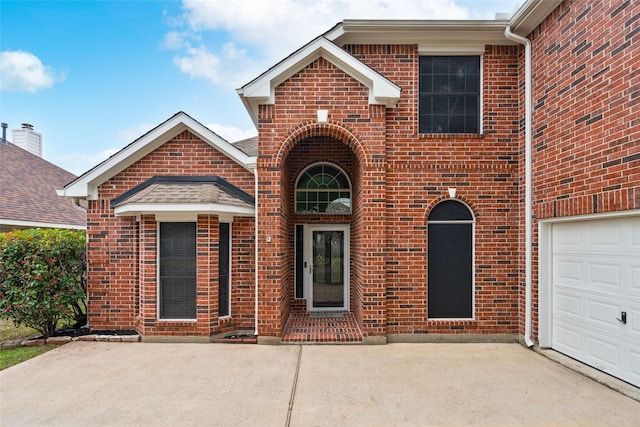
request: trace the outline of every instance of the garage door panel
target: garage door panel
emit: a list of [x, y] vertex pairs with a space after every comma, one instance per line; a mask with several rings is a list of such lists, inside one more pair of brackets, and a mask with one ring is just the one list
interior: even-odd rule
[[558, 325], [554, 327], [554, 348], [570, 355], [576, 355], [580, 354], [582, 349], [581, 334], [577, 330]]
[[636, 306], [630, 310], [627, 314], [627, 319], [628, 325], [632, 332], [636, 337], [636, 338], [640, 340], [640, 307]]
[[554, 282], [568, 285], [571, 284], [580, 284], [583, 280], [583, 269], [581, 260], [575, 259], [569, 259], [567, 256], [557, 258], [554, 270]]
[[630, 285], [632, 289], [636, 292], [640, 294], [640, 265], [634, 265], [630, 267], [630, 272], [631, 278]]
[[640, 377], [640, 351], [630, 351], [630, 360], [631, 372], [635, 375], [639, 377]]
[[601, 327], [605, 329], [618, 328], [616, 317], [618, 316], [621, 311], [619, 305], [614, 301], [590, 300], [588, 302], [588, 319], [599, 325]]
[[633, 296], [640, 298], [640, 254], [635, 258], [622, 254], [616, 257], [608, 256], [604, 261], [602, 256], [570, 255], [562, 254], [554, 255], [554, 268], [552, 280], [555, 287], [557, 285], [616, 294], [626, 297]]
[[622, 267], [619, 262], [612, 262], [606, 263], [593, 261], [589, 263], [589, 277], [592, 284], [597, 287], [605, 287], [613, 290], [618, 289], [619, 291], [621, 280], [620, 281]]
[[631, 237], [631, 243], [632, 247], [636, 249], [638, 251], [640, 251], [640, 224], [637, 223], [639, 222], [632, 222], [630, 227], [631, 229], [630, 235]]
[[573, 318], [575, 320], [579, 320], [581, 315], [581, 299], [580, 297], [567, 292], [563, 292], [562, 290], [558, 290], [555, 296], [554, 305], [554, 310], [556, 315], [565, 316], [569, 318]]
[[619, 344], [612, 339], [608, 339], [599, 334], [593, 334], [589, 333], [587, 336], [587, 354], [594, 365], [600, 369], [606, 370], [612, 373], [618, 373], [619, 371], [621, 349]]
[[[640, 216], [632, 217], [558, 223], [553, 225], [551, 250], [552, 254], [552, 347], [568, 355], [640, 387]], [[627, 315], [627, 324], [618, 320], [624, 310]]]

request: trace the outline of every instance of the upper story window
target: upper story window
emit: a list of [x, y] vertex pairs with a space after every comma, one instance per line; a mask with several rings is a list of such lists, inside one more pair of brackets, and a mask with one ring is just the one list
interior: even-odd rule
[[420, 56], [419, 63], [419, 133], [480, 133], [480, 87], [481, 78], [480, 55], [470, 55], [468, 56]]
[[351, 214], [351, 188], [349, 180], [346, 174], [340, 169], [334, 165], [327, 163], [317, 163], [304, 170], [300, 175], [296, 183], [295, 198], [296, 213], [316, 213]]

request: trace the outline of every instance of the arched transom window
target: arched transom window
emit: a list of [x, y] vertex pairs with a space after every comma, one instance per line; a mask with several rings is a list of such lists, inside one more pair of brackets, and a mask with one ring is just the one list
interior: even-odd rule
[[300, 175], [296, 183], [295, 199], [296, 213], [316, 213], [351, 214], [351, 186], [347, 175], [340, 169], [336, 166], [328, 163], [317, 163], [304, 170]]

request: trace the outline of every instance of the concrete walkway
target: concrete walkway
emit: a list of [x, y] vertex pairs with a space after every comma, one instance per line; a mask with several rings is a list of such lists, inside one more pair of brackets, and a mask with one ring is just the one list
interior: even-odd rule
[[563, 425], [631, 426], [640, 424], [640, 403], [517, 344], [392, 344], [381, 346], [346, 345], [266, 346], [254, 345], [73, 342], [0, 372], [0, 425], [5, 426], [366, 426], [480, 425], [484, 426]]

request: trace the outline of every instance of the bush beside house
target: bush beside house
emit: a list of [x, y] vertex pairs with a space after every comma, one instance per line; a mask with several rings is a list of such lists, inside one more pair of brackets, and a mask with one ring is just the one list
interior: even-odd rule
[[86, 240], [85, 231], [56, 229], [28, 229], [0, 235], [0, 316], [9, 318], [15, 322], [35, 329], [46, 338], [52, 335], [60, 322], [79, 323], [86, 317], [86, 258], [85, 254]]

